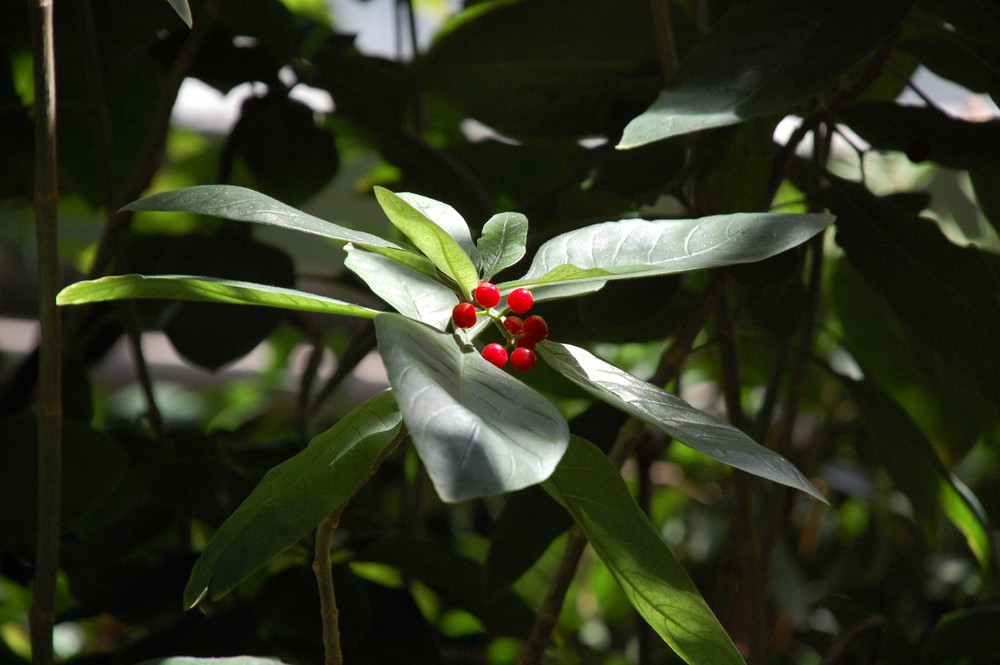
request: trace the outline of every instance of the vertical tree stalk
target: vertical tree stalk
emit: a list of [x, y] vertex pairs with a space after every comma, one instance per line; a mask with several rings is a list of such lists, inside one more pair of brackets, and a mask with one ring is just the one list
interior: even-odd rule
[[37, 402], [38, 448], [38, 507], [35, 582], [29, 620], [33, 662], [37, 665], [49, 665], [54, 661], [52, 634], [54, 625], [60, 537], [62, 408], [61, 393], [61, 335], [59, 315], [55, 302], [59, 274], [56, 161], [56, 100], [53, 23], [53, 0], [33, 0], [31, 11], [35, 104], [35, 177], [34, 196], [39, 274], [39, 313], [41, 332], [39, 386]]
[[317, 527], [315, 539], [313, 569], [317, 582], [319, 593], [322, 623], [322, 634], [324, 649], [324, 665], [343, 665], [343, 657], [341, 649], [339, 625], [339, 612], [337, 606], [330, 557], [330, 552], [333, 534], [338, 526], [342, 512], [346, 505], [346, 501], [324, 518]]

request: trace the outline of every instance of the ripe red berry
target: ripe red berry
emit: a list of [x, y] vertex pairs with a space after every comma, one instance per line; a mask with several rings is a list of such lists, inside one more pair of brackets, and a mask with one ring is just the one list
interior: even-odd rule
[[530, 370], [535, 366], [537, 359], [535, 352], [527, 348], [522, 347], [514, 350], [510, 356], [510, 360], [515, 369], [522, 372]]
[[485, 308], [495, 307], [500, 301], [500, 293], [498, 288], [493, 284], [489, 282], [483, 282], [477, 286], [474, 292], [475, 299], [478, 304]]
[[516, 336], [521, 330], [523, 326], [523, 320], [517, 316], [508, 316], [504, 319], [503, 324], [507, 331]]
[[524, 314], [533, 306], [534, 302], [533, 296], [529, 290], [524, 288], [517, 288], [508, 295], [507, 302], [508, 307], [516, 314]]
[[464, 302], [457, 305], [453, 308], [452, 318], [456, 326], [460, 328], [470, 328], [476, 324], [476, 308], [470, 303]]
[[535, 349], [538, 341], [531, 339], [524, 335], [520, 335], [515, 339], [514, 343], [516, 347], [520, 348]]
[[548, 337], [549, 332], [547, 324], [543, 318], [537, 315], [533, 315], [525, 319], [523, 324], [522, 331], [526, 339], [536, 343], [540, 342]]
[[502, 368], [506, 364], [508, 357], [508, 353], [503, 345], [496, 343], [491, 343], [484, 348], [482, 352], [482, 357], [497, 367]]

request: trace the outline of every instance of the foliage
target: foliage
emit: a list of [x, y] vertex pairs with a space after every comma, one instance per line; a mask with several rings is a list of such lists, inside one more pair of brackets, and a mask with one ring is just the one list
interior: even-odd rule
[[[65, 264], [81, 270], [58, 297], [64, 313], [65, 451], [61, 621], [78, 626], [92, 643], [75, 650], [69, 662], [203, 661], [210, 657], [313, 663], [330, 653], [328, 588], [336, 591], [344, 663], [528, 663], [536, 651], [566, 663], [989, 663], [996, 606], [997, 429], [1000, 422], [1000, 218], [996, 118], [976, 122], [897, 101], [920, 66], [997, 100], [1000, 10], [985, 1], [718, 2], [596, 0], [585, 11], [567, 0], [467, 3], [409, 63], [361, 53], [318, 3], [274, 0], [56, 3], [61, 211]], [[0, 355], [0, 599], [0, 662], [27, 659], [20, 633], [33, 573], [35, 355]], [[0, 206], [0, 313], [18, 315], [31, 187], [30, 42], [26, 10], [15, 2], [0, 9]], [[528, 287], [551, 332], [528, 373], [496, 368], [478, 350], [503, 338], [504, 300], [466, 331], [451, 325], [451, 309], [487, 279], [501, 292]], [[183, 78], [196, 78], [223, 93], [254, 84], [235, 124], [220, 135], [166, 125]], [[146, 354], [134, 351], [134, 385], [111, 385], [95, 366], [143, 329], [160, 330], [194, 370], [180, 387]], [[317, 115], [292, 93], [299, 82], [330, 93], [334, 111]], [[249, 379], [227, 368], [261, 344], [273, 357]], [[375, 360], [385, 373], [371, 385], [363, 372]], [[791, 134], [776, 130], [786, 115], [799, 119]], [[469, 117], [499, 132], [478, 136]]]

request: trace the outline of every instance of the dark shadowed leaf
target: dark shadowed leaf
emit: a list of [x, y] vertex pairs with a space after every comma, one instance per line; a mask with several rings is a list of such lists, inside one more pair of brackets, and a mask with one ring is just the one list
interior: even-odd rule
[[587, 537], [590, 543], [618, 582], [634, 607], [657, 633], [690, 665], [744, 665], [744, 660], [680, 563], [676, 560], [646, 516], [636, 504], [618, 470], [595, 445], [573, 436], [563, 461], [543, 487], [570, 512]]
[[477, 246], [480, 254], [478, 265], [482, 280], [489, 280], [496, 273], [518, 262], [524, 255], [528, 224], [527, 218], [520, 213], [506, 212], [492, 216], [484, 226]]
[[501, 288], [508, 289], [518, 286], [532, 286], [536, 301], [580, 294], [613, 279], [635, 278], [758, 261], [800, 244], [831, 224], [833, 217], [823, 214], [740, 213], [682, 220], [647, 220], [633, 219], [595, 224], [560, 235], [546, 242], [539, 248], [526, 275], [518, 280], [503, 284]]
[[891, 475], [895, 483], [914, 506], [914, 515], [932, 542], [937, 540], [938, 517], [942, 512], [964, 536], [969, 547], [985, 570], [997, 564], [991, 523], [975, 495], [955, 476], [944, 467], [926, 436], [900, 406], [869, 380], [859, 381], [839, 377], [854, 399], [869, 433], [869, 444]]
[[323, 313], [373, 318], [380, 312], [365, 307], [297, 290], [223, 279], [177, 275], [146, 276], [133, 274], [105, 277], [93, 280], [79, 282], [66, 287], [57, 297], [57, 304], [67, 305], [136, 298], [149, 298], [254, 305]]
[[944, 615], [935, 624], [929, 637], [924, 644], [921, 665], [987, 665], [995, 661], [1000, 649], [1000, 631], [995, 630], [1000, 623], [1000, 604], [992, 604], [955, 610]]
[[893, 0], [873, 5], [863, 0], [825, 0], [803, 4], [795, 0], [766, 0], [762, 2], [734, 4], [685, 58], [669, 85], [647, 111], [633, 120], [626, 128], [619, 147], [628, 148], [694, 131], [733, 124], [745, 119], [787, 111], [797, 103], [819, 93], [839, 75], [847, 71], [886, 38], [905, 16], [914, 0]]
[[316, 527], [324, 517], [351, 497], [370, 475], [378, 458], [400, 429], [401, 418], [391, 393], [386, 391], [372, 398], [341, 419], [335, 426], [313, 439], [306, 449], [269, 471], [255, 490], [217, 530], [196, 563], [184, 593], [184, 605], [189, 609], [207, 597], [214, 600], [221, 598], [248, 576], [271, 561]]
[[277, 659], [254, 656], [243, 656], [216, 658], [203, 658], [184, 656], [169, 657], [145, 660], [137, 665], [284, 665], [283, 661]]
[[214, 216], [226, 219], [270, 225], [311, 234], [342, 242], [351, 242], [363, 246], [370, 245], [400, 249], [397, 245], [372, 234], [343, 227], [308, 214], [268, 196], [247, 188], [228, 185], [202, 185], [147, 196], [127, 205], [123, 209], [135, 211], [181, 211]]
[[372, 291], [403, 315], [423, 322], [443, 330], [450, 320], [453, 308], [458, 302], [458, 297], [453, 290], [385, 256], [359, 249], [349, 247], [345, 265], [363, 279]]
[[453, 502], [512, 491], [540, 482], [549, 476], [564, 452], [568, 438], [568, 427], [560, 412], [544, 397], [515, 378], [482, 358], [479, 352], [458, 337], [395, 314], [381, 314], [375, 321], [380, 350], [401, 411], [415, 445], [440, 497], [444, 500]]
[[487, 596], [483, 584], [484, 572], [481, 565], [450, 550], [431, 540], [404, 536], [378, 538], [367, 542], [355, 553], [354, 560], [382, 563], [398, 568], [405, 573], [422, 581], [446, 602], [466, 610], [481, 620], [491, 633], [526, 638], [531, 632], [534, 616], [523, 600], [510, 587], [492, 596]]
[[458, 213], [445, 204], [412, 194], [396, 194], [378, 186], [375, 190], [376, 197], [390, 221], [411, 240], [416, 247], [443, 273], [459, 286], [463, 294], [470, 296], [479, 282], [478, 274], [473, 257], [478, 257], [478, 251], [472, 241], [468, 226]]
[[691, 406], [681, 399], [598, 358], [582, 348], [546, 341], [539, 346], [542, 357], [560, 373], [598, 398], [663, 431], [677, 440], [719, 461], [750, 473], [803, 491], [822, 501], [824, 497], [789, 461], [777, 453], [758, 444], [738, 429]]

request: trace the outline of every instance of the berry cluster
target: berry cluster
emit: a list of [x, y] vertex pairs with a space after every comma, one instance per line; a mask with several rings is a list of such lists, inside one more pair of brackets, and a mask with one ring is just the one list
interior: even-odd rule
[[[548, 325], [542, 317], [533, 315], [523, 319], [519, 316], [528, 312], [535, 302], [529, 289], [517, 288], [508, 295], [506, 305], [514, 313], [501, 319], [491, 310], [501, 301], [499, 289], [492, 283], [482, 282], [473, 292], [474, 299], [479, 306], [487, 310], [488, 314], [497, 322], [501, 322], [507, 344], [491, 343], [482, 350], [483, 357], [497, 367], [504, 367], [509, 359], [514, 368], [520, 371], [528, 371], [536, 365], [537, 358], [534, 350], [537, 344], [548, 337]], [[476, 307], [470, 302], [462, 302], [455, 306], [452, 315], [454, 324], [460, 328], [470, 328], [475, 325], [478, 314]], [[508, 353], [509, 348], [514, 349]]]

